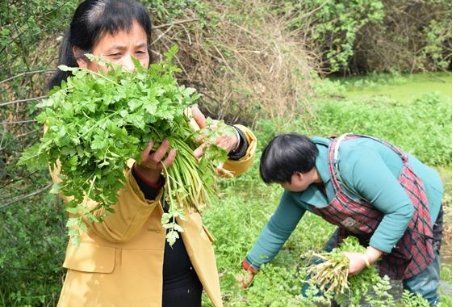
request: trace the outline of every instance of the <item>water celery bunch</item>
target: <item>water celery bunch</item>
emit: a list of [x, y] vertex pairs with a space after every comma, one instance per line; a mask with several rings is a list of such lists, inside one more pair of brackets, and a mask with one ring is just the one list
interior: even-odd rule
[[349, 303], [352, 306], [357, 306], [362, 298], [365, 297], [372, 287], [374, 285], [381, 280], [378, 270], [373, 263], [370, 268], [364, 268], [359, 274], [352, 276], [348, 276], [349, 266], [349, 258], [341, 253], [346, 251], [353, 252], [363, 252], [367, 249], [360, 244], [358, 238], [351, 236], [347, 236], [338, 247], [329, 252], [322, 252], [320, 253], [312, 252], [302, 255], [304, 257], [309, 256], [317, 259], [308, 266], [307, 271], [310, 275], [309, 283], [315, 286], [321, 291], [323, 296], [333, 298], [342, 306], [347, 306]]
[[334, 293], [344, 293], [348, 286], [348, 281], [349, 259], [343, 255], [337, 252], [325, 253], [319, 253], [311, 252], [308, 256], [317, 258], [319, 263], [310, 265], [307, 270], [310, 275], [310, 282], [316, 286], [327, 294]]
[[[67, 197], [66, 210], [71, 214], [68, 222], [69, 234], [76, 245], [81, 231], [87, 231], [86, 222], [101, 222], [108, 214], [112, 213], [118, 198], [118, 192], [124, 185], [126, 180], [124, 174], [127, 159], [133, 159], [140, 164], [142, 151], [152, 139], [156, 145], [168, 138], [172, 147], [177, 149], [176, 159], [170, 168], [164, 170], [166, 198], [169, 209], [162, 219], [163, 226], [167, 229], [167, 240], [172, 245], [183, 230], [176, 222], [176, 218], [183, 218], [185, 209], [201, 211], [216, 194], [215, 182], [216, 166], [227, 158], [227, 152], [216, 146], [209, 146], [209, 142], [227, 130], [231, 133], [235, 133], [232, 127], [220, 124], [216, 132], [194, 130], [185, 111], [195, 103], [199, 96], [194, 89], [179, 85], [174, 75], [180, 70], [170, 63], [178, 50], [175, 46], [165, 54], [165, 60], [146, 69], [135, 59], [136, 70], [132, 72], [125, 71], [120, 67], [104, 62], [102, 58], [88, 56], [100, 64], [108, 67], [108, 72], [96, 72], [85, 69], [60, 66], [62, 70], [71, 71], [72, 75], [60, 86], [51, 91], [49, 97], [38, 106], [43, 110], [37, 118], [38, 122], [47, 126], [46, 131], [39, 141], [23, 153], [19, 163], [25, 165], [32, 170], [60, 165], [59, 177], [62, 181], [53, 185], [52, 193], [58, 192]], [[208, 144], [205, 149], [206, 155], [198, 162], [192, 151], [200, 145], [196, 140], [203, 134]]]

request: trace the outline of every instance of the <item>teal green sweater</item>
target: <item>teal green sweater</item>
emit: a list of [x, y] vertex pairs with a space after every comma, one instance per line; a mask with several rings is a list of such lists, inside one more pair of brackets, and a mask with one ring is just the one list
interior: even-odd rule
[[[400, 157], [392, 150], [380, 143], [367, 138], [360, 138], [347, 140], [342, 142], [339, 151], [339, 167], [342, 178], [349, 189], [372, 203], [375, 208], [383, 213], [384, 217], [372, 236], [369, 245], [388, 254], [405, 232], [415, 209], [409, 198], [397, 180], [402, 170], [403, 163]], [[273, 259], [294, 230], [307, 210], [312, 212], [311, 206], [322, 208], [328, 205], [334, 196], [333, 188], [328, 167], [328, 151], [329, 139], [314, 137], [312, 139], [320, 152], [316, 160], [316, 168], [326, 188], [326, 197], [319, 189], [312, 185], [302, 192], [296, 192], [284, 191], [277, 209], [265, 226], [253, 247], [246, 257], [247, 262], [256, 269]], [[415, 157], [408, 153], [410, 166], [423, 182], [429, 202], [430, 214], [434, 223], [440, 210], [443, 192], [442, 182], [436, 171], [423, 164]], [[353, 199], [357, 199], [355, 195], [349, 194]]]

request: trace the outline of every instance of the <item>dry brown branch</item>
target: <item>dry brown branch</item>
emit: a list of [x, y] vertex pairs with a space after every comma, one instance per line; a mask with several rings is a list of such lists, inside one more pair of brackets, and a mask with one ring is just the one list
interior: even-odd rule
[[53, 184], [51, 183], [49, 183], [49, 184], [42, 188], [31, 193], [15, 198], [9, 202], [4, 204], [0, 204], [0, 209], [3, 209], [10, 206], [15, 203], [22, 201], [29, 198], [40, 194], [51, 188]]
[[310, 17], [315, 13], [324, 7], [330, 1], [325, 1], [320, 5], [312, 10], [295, 18], [288, 18], [288, 21], [285, 22], [284, 27], [285, 29], [292, 26], [295, 23], [305, 20]]
[[165, 31], [160, 34], [159, 34], [158, 38], [153, 41], [150, 45], [151, 46], [152, 46], [157, 42], [169, 32], [172, 30], [173, 26], [170, 26], [170, 27], [165, 30]]
[[[177, 76], [181, 83], [195, 88], [203, 95], [198, 102], [205, 113], [209, 116], [226, 120], [233, 123], [238, 121], [253, 127], [258, 117], [273, 118], [303, 113], [311, 117], [313, 113], [306, 97], [311, 90], [311, 71], [320, 67], [319, 58], [307, 50], [306, 27], [302, 24], [300, 30], [290, 29], [286, 26], [293, 16], [277, 16], [272, 12], [276, 2], [256, 0], [244, 3], [239, 12], [236, 4], [225, 2], [210, 3], [210, 9], [216, 12], [216, 24], [206, 27], [195, 21], [199, 20], [193, 11], [187, 10], [187, 20], [156, 26], [153, 31], [152, 48], [153, 61], [159, 61], [172, 44], [178, 44], [179, 51], [175, 59], [176, 63], [183, 71]], [[238, 14], [242, 14], [240, 19], [233, 18]], [[312, 14], [306, 18], [310, 20]]]
[[10, 121], [0, 122], [0, 125], [6, 125], [17, 124], [30, 123], [34, 123], [38, 121], [36, 120], [24, 120], [20, 121], [16, 121], [8, 122]]
[[41, 97], [37, 97], [24, 99], [15, 100], [6, 102], [2, 102], [0, 103], [0, 107], [1, 107], [9, 105], [16, 104], [24, 102], [28, 102], [40, 100], [47, 98], [49, 96], [39, 96]]
[[44, 73], [53, 73], [56, 71], [54, 70], [49, 69], [45, 70], [38, 70], [26, 72], [20, 73], [14, 76], [8, 78], [1, 81], [0, 80], [0, 85], [4, 83], [8, 82], [14, 79], [27, 75], [39, 74]]
[[192, 18], [194, 19], [183, 20], [177, 21], [170, 23], [157, 26], [153, 26], [153, 29], [158, 29], [168, 27], [172, 27], [176, 25], [181, 25], [187, 23], [196, 22], [194, 21], [199, 21], [199, 18]]

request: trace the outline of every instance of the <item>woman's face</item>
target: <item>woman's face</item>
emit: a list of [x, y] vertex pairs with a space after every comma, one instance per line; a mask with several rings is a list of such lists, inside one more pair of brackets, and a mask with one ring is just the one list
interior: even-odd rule
[[[148, 42], [146, 33], [142, 27], [134, 20], [132, 27], [129, 32], [125, 31], [121, 31], [114, 34], [113, 35], [108, 33], [102, 36], [101, 38], [94, 47], [91, 53], [94, 55], [100, 55], [113, 64], [120, 65], [126, 70], [131, 71], [135, 69], [135, 66], [131, 58], [133, 57], [137, 58], [143, 67], [148, 68], [150, 59], [147, 46]], [[78, 58], [77, 62], [80, 68], [87, 68], [93, 71], [106, 71], [107, 67], [99, 65], [96, 61], [92, 62], [84, 58]], [[80, 53], [80, 50], [74, 49], [75, 54]]]

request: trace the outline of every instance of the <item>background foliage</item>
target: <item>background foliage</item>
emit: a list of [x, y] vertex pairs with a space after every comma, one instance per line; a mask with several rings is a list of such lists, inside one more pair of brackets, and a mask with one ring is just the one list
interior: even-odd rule
[[356, 0], [352, 1], [344, 0], [312, 0], [306, 1], [298, 0], [286, 1], [282, 12], [295, 17], [290, 24], [291, 28], [307, 27], [311, 35], [309, 40], [312, 47], [322, 54], [322, 66], [326, 72], [341, 72], [345, 74], [352, 74], [371, 72], [389, 72], [393, 71], [406, 72], [428, 71], [451, 68], [451, 1], [433, 0], [402, 1], [394, 0]]
[[[405, 106], [386, 98], [363, 101], [342, 99], [344, 90], [340, 84], [319, 78], [329, 74], [345, 75], [375, 72], [415, 72], [451, 70], [451, 2], [444, 0], [416, 0], [408, 1], [386, 0], [335, 0], [240, 1], [142, 0], [150, 11], [154, 26], [152, 48], [154, 61], [161, 61], [163, 53], [174, 43], [180, 46], [177, 63], [181, 68], [180, 83], [195, 87], [203, 95], [201, 106], [206, 114], [251, 126], [259, 134], [261, 146], [279, 131], [296, 131], [322, 135], [338, 134], [352, 130], [383, 137], [418, 155], [424, 161], [444, 169], [451, 166], [451, 133], [451, 102], [431, 93]], [[47, 92], [46, 84], [56, 64], [58, 48], [72, 14], [79, 1], [51, 0], [0, 0], [0, 251], [0, 306], [55, 306], [64, 273], [61, 267], [66, 243], [65, 216], [61, 201], [48, 194], [50, 179], [47, 172], [30, 173], [15, 165], [22, 151], [36, 142], [43, 129], [34, 120], [37, 114], [35, 105]], [[252, 288], [244, 293], [235, 286], [233, 267], [237, 267], [277, 202], [280, 192], [259, 182], [256, 165], [247, 175], [224, 183], [226, 198], [218, 208], [206, 212], [206, 221], [218, 239], [215, 245], [226, 306], [294, 306], [300, 303], [299, 294], [302, 262], [297, 261], [302, 249], [320, 248], [331, 230], [313, 216], [301, 223], [273, 264], [265, 267]], [[445, 176], [451, 193], [451, 170]], [[443, 271], [444, 275], [451, 279], [451, 272]], [[237, 210], [237, 203], [243, 203], [242, 210]], [[451, 207], [451, 197], [445, 204]]]

